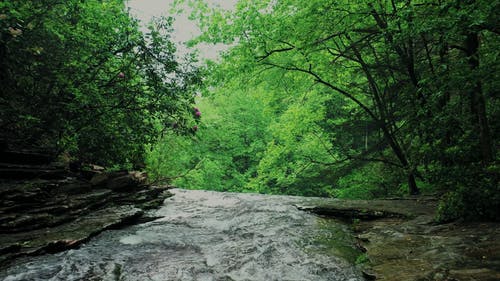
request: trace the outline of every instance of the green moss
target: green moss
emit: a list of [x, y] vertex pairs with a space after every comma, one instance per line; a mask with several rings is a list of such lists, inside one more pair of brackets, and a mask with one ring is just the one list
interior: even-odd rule
[[369, 259], [367, 254], [365, 253], [360, 254], [356, 259], [355, 262], [356, 265], [366, 264], [365, 263], [369, 262]]
[[335, 220], [324, 218], [318, 218], [319, 229], [322, 230], [315, 236], [310, 238], [309, 245], [313, 245], [309, 250], [321, 253], [330, 256], [334, 256], [342, 258], [350, 263], [354, 264], [361, 253], [361, 251], [355, 247], [355, 239], [346, 225], [342, 224]]

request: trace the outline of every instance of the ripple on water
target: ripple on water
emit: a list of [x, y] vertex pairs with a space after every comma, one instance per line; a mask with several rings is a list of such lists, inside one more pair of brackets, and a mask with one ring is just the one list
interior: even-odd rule
[[[335, 223], [298, 210], [293, 205], [307, 199], [295, 197], [179, 190], [173, 190], [175, 196], [167, 200], [166, 205], [155, 213], [165, 218], [124, 229], [104, 232], [77, 250], [72, 250], [57, 254], [30, 258], [20, 262], [0, 274], [0, 279], [12, 281], [17, 280], [131, 280], [192, 281], [257, 280], [268, 281], [275, 280], [348, 281], [363, 280], [350, 264], [338, 256], [342, 256], [342, 251], [332, 250], [349, 242], [344, 229]], [[343, 242], [334, 242], [340, 237]]]

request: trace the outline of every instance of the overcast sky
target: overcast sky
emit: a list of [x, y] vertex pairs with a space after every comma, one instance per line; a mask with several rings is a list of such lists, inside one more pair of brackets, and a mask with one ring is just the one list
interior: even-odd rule
[[[180, 15], [172, 15], [169, 13], [170, 7], [174, 0], [128, 0], [128, 6], [131, 10], [131, 13], [145, 23], [149, 22], [154, 17], [165, 15], [168, 16], [173, 16], [175, 20], [173, 27], [174, 30], [172, 36], [173, 40], [177, 43], [179, 56], [187, 52], [183, 44], [201, 33], [195, 22], [188, 20], [188, 9], [184, 9], [186, 12]], [[222, 46], [208, 46], [204, 45], [199, 47], [200, 51], [200, 55], [202, 58], [213, 59], [217, 57], [217, 52], [225, 48]], [[234, 8], [234, 6], [237, 0], [205, 0], [213, 5], [217, 5], [229, 10]]]

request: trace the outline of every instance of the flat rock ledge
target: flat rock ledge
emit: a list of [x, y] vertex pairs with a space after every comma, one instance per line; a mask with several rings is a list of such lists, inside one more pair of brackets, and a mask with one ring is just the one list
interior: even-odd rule
[[16, 258], [28, 255], [37, 255], [47, 253], [53, 253], [76, 247], [105, 230], [133, 224], [148, 219], [143, 216], [146, 210], [158, 207], [163, 204], [164, 199], [172, 195], [167, 191], [170, 187], [148, 187], [144, 186], [134, 192], [117, 192], [107, 189], [92, 189], [92, 186], [88, 186], [88, 191], [80, 193], [65, 193], [64, 189], [55, 189], [58, 194], [54, 194], [49, 198], [42, 192], [30, 192], [34, 199], [7, 204], [3, 203], [0, 213], [0, 268], [13, 262]]
[[358, 265], [363, 272], [367, 280], [402, 281], [425, 281], [429, 280], [444, 281], [495, 281], [500, 280], [500, 223], [492, 222], [458, 222], [439, 224], [435, 222], [435, 214], [437, 207], [437, 201], [431, 198], [416, 197], [408, 199], [380, 200], [369, 201], [359, 200], [333, 200], [329, 203], [312, 203], [306, 206], [296, 206], [300, 209], [321, 215], [347, 221], [351, 226], [356, 237], [357, 245], [364, 254], [358, 260]]
[[142, 210], [131, 205], [108, 208], [96, 211], [83, 216], [71, 222], [52, 227], [47, 227], [23, 232], [0, 235], [1, 250], [3, 261], [5, 262], [14, 258], [27, 255], [35, 255], [47, 253], [53, 253], [76, 247], [104, 230], [126, 224], [141, 217], [143, 213]]
[[151, 186], [146, 183], [146, 177], [144, 173], [124, 171], [105, 172], [101, 167], [83, 171], [72, 171], [46, 155], [29, 152], [10, 152], [0, 152], [1, 159], [0, 164], [0, 269], [13, 263], [19, 257], [57, 252], [76, 247], [105, 230], [117, 228], [147, 220], [144, 215], [146, 210], [160, 207], [166, 198], [172, 195], [168, 192], [169, 186]]

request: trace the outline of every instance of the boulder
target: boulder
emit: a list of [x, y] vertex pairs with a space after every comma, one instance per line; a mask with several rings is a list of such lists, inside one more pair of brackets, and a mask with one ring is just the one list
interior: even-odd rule
[[80, 172], [82, 175], [86, 180], [90, 180], [96, 176], [105, 172], [105, 168], [104, 167], [92, 164], [86, 164], [85, 166], [84, 164], [84, 169]]
[[148, 176], [146, 172], [132, 171], [128, 173], [133, 176], [136, 180], [137, 182], [141, 184], [145, 184], [147, 182]]
[[95, 187], [104, 186], [105, 186], [109, 178], [109, 175], [106, 173], [96, 173], [90, 180], [90, 184]]
[[136, 178], [133, 175], [130, 174], [126, 175], [110, 179], [108, 179], [107, 184], [107, 188], [117, 192], [127, 192], [139, 189], [139, 183]]
[[104, 172], [105, 170], [105, 168], [101, 166], [93, 164], [89, 164], [88, 166], [90, 169], [91, 170], [100, 172]]

